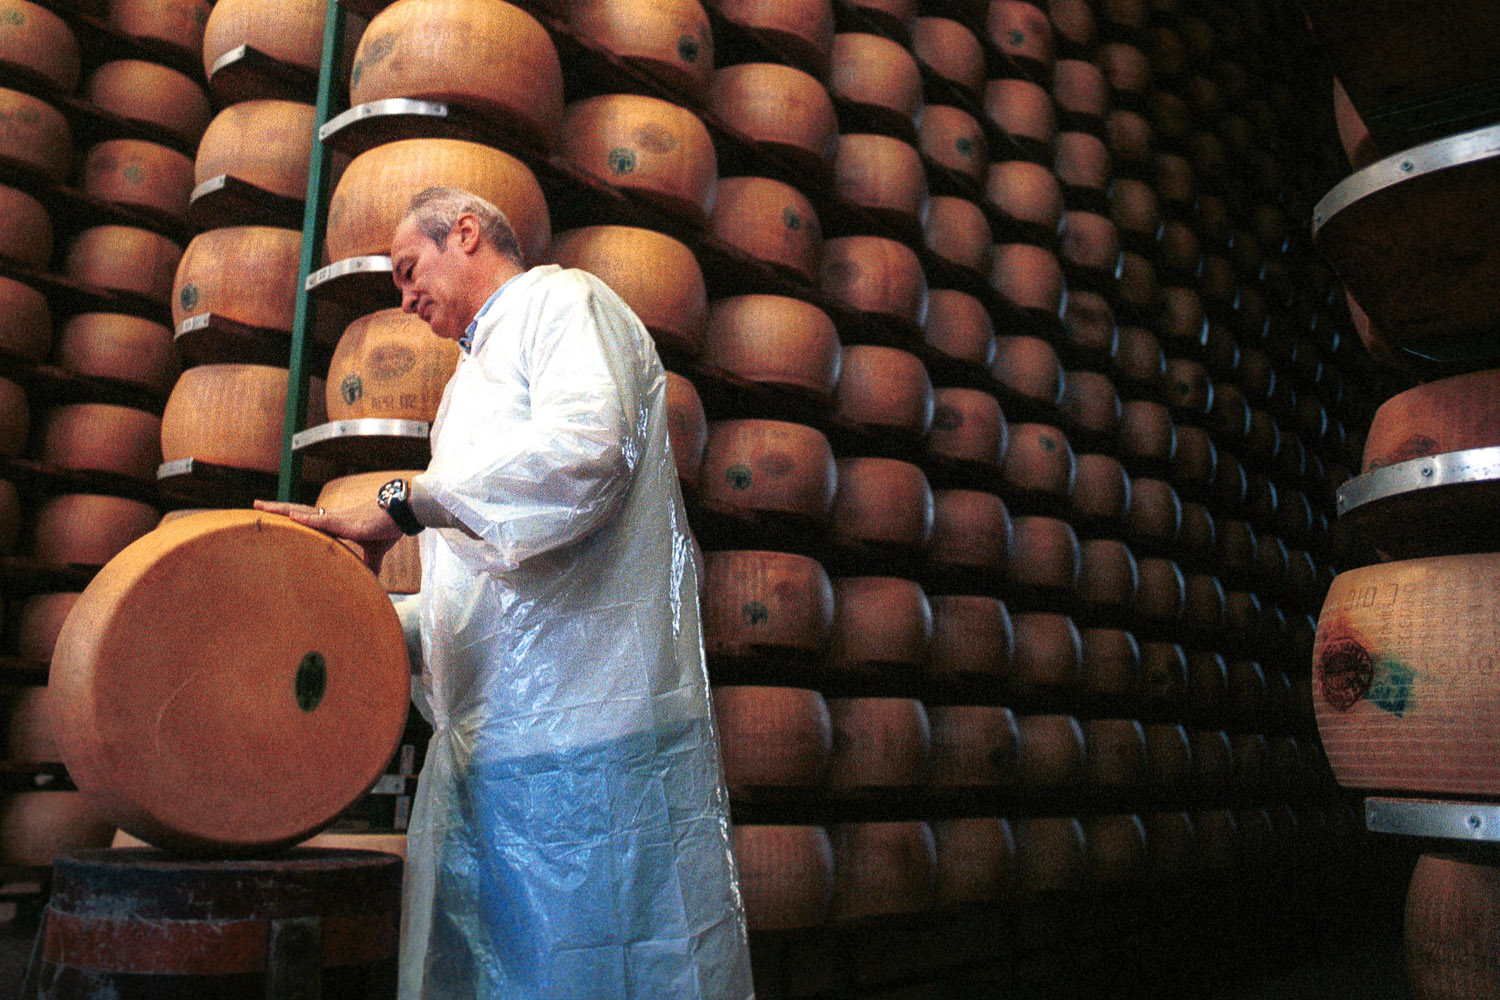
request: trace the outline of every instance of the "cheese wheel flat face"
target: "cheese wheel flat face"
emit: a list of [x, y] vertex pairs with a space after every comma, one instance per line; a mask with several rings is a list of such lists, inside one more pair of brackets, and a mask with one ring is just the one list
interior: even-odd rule
[[64, 624], [52, 665], [62, 756], [75, 783], [117, 826], [161, 848], [188, 853], [248, 854], [289, 845], [323, 827], [372, 785], [393, 754], [406, 719], [410, 678], [402, 631], [387, 595], [360, 561], [336, 540], [281, 517], [239, 510], [209, 511], [171, 520], [119, 553], [84, 591]]
[[1500, 715], [1500, 684], [1496, 684], [1496, 593], [1500, 578], [1500, 554], [1473, 554], [1415, 559], [1378, 564], [1341, 573], [1329, 589], [1318, 624], [1312, 664], [1312, 684], [1317, 724], [1332, 770], [1343, 787], [1419, 793], [1487, 796], [1500, 794], [1500, 739], [1495, 722]]

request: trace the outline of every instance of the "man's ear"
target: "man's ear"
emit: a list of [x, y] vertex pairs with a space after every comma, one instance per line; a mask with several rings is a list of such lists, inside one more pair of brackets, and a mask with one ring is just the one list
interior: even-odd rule
[[454, 225], [452, 232], [456, 235], [458, 248], [466, 254], [474, 254], [483, 243], [483, 238], [480, 225], [477, 219], [474, 215], [466, 213], [459, 216]]

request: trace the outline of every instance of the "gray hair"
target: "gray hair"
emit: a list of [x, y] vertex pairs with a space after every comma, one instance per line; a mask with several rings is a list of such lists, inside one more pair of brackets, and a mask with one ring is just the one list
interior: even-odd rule
[[464, 189], [448, 186], [427, 187], [412, 197], [407, 209], [407, 217], [414, 217], [422, 231], [441, 248], [461, 215], [470, 214], [478, 220], [481, 236], [500, 253], [521, 267], [527, 266], [516, 234], [502, 211], [484, 198]]

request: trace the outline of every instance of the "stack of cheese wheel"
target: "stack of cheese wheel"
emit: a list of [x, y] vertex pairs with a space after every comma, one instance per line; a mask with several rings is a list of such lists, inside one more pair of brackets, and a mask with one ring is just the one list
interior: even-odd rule
[[[214, 465], [275, 474], [280, 468], [283, 423], [288, 387], [287, 369], [263, 365], [235, 363], [206, 364], [186, 370], [173, 387], [160, 423], [161, 460], [169, 462], [189, 458]], [[312, 378], [308, 394], [308, 425], [326, 422], [323, 379]]]
[[[290, 520], [248, 511], [213, 511], [173, 519], [126, 548], [85, 589], [63, 627], [51, 673], [62, 753], [70, 775], [88, 800], [120, 828], [155, 845], [192, 853], [251, 854], [297, 842], [330, 821], [377, 778], [394, 749], [406, 716], [409, 688], [404, 637], [388, 597], [355, 555]], [[257, 627], [268, 619], [281, 623], [275, 630]]]

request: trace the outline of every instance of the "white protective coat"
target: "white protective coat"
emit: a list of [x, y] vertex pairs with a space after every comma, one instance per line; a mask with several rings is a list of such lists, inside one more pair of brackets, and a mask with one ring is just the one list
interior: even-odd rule
[[641, 322], [593, 275], [548, 265], [507, 281], [480, 313], [432, 427], [432, 462], [420, 480], [432, 498], [480, 537], [449, 528], [422, 533], [422, 591], [402, 607], [404, 623], [420, 626], [423, 700], [436, 728], [421, 775], [408, 834], [400, 993], [403, 1000], [590, 998], [741, 1000], [752, 995], [744, 913], [735, 878], [725, 794], [703, 656], [693, 552], [668, 441], [664, 371]]

